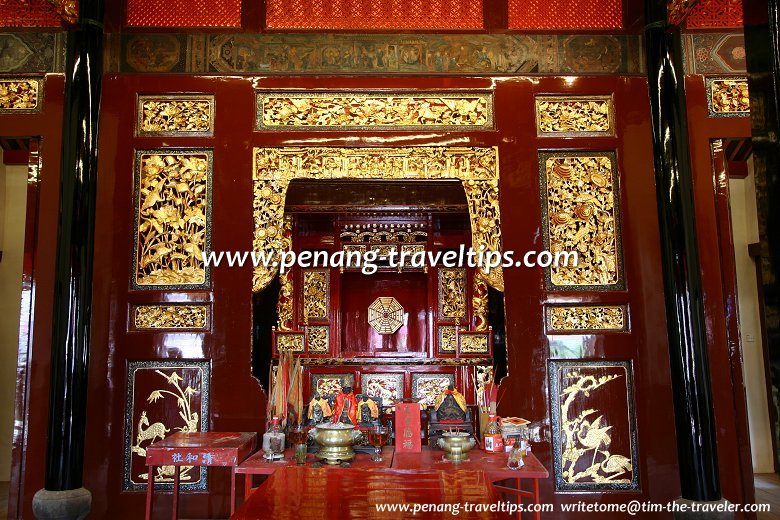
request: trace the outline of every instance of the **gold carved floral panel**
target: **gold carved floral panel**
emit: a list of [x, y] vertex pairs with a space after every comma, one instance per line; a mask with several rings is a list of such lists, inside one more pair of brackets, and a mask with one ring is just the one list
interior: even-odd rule
[[455, 378], [454, 374], [416, 374], [412, 373], [412, 398], [417, 399], [422, 407], [433, 406], [436, 398], [447, 389], [449, 385], [455, 385]]
[[370, 374], [363, 373], [361, 376], [361, 392], [369, 397], [380, 398], [382, 402], [382, 406], [393, 406], [395, 402], [404, 398], [404, 373]]
[[[498, 180], [499, 176], [497, 147], [432, 147], [376, 148], [284, 147], [281, 148], [254, 148], [254, 251], [276, 260], [284, 246], [282, 230], [286, 192], [290, 181], [294, 179], [396, 179], [400, 180], [445, 179], [461, 179], [467, 198], [472, 228], [472, 245], [476, 249], [483, 245], [486, 251], [501, 252], [501, 241]], [[253, 289], [256, 293], [265, 288], [276, 275], [279, 268], [260, 266], [254, 270]], [[503, 292], [503, 276], [500, 268], [482, 271], [486, 283]]]
[[311, 374], [310, 388], [312, 393], [319, 392], [321, 396], [335, 395], [345, 387], [349, 386], [354, 389], [355, 377], [355, 373], [345, 373], [341, 374]]
[[580, 306], [558, 305], [547, 307], [547, 333], [614, 332], [623, 332], [628, 330], [628, 314], [626, 305], [595, 306], [591, 305]]
[[131, 307], [131, 313], [132, 325], [135, 330], [152, 330], [161, 329], [184, 330], [207, 330], [210, 325], [210, 308], [206, 305], [170, 305], [161, 304], [157, 305], [135, 305]]
[[301, 271], [303, 272], [303, 312], [304, 324], [312, 320], [327, 320], [328, 316], [330, 296], [330, 272], [325, 269], [306, 269]]
[[180, 95], [138, 95], [137, 114], [138, 118], [136, 131], [139, 136], [212, 136], [214, 129], [214, 95]]
[[575, 490], [584, 491], [634, 490], [639, 489], [639, 476], [636, 437], [636, 422], [633, 400], [632, 366], [630, 361], [578, 360], [550, 360], [549, 366], [552, 418], [554, 471], [557, 489], [561, 491]]
[[38, 78], [2, 78], [0, 81], [0, 113], [12, 113], [35, 112], [40, 110], [42, 97], [42, 81]]
[[[283, 331], [289, 331], [294, 329], [294, 283], [292, 270], [288, 270], [280, 274], [280, 291], [277, 303], [278, 330]], [[287, 252], [292, 250], [292, 234], [293, 218], [289, 215], [285, 215], [281, 240], [283, 247], [283, 251]]]
[[[179, 432], [204, 432], [209, 430], [210, 372], [210, 362], [201, 360], [157, 360], [153, 361], [134, 361], [129, 363], [125, 415], [124, 462], [123, 489], [130, 491], [141, 491], [146, 489], [149, 476], [145, 460], [147, 446]], [[196, 466], [181, 466], [180, 480], [182, 489], [207, 490], [207, 472]], [[174, 466], [155, 467], [153, 478], [156, 488], [171, 489], [173, 485]]]
[[615, 118], [613, 101], [611, 96], [538, 96], [535, 101], [537, 131], [540, 136], [610, 136], [615, 134]]
[[459, 352], [464, 355], [485, 354], [489, 354], [490, 350], [489, 339], [490, 337], [488, 333], [478, 332], [461, 331], [458, 337], [460, 345]]
[[576, 253], [578, 262], [575, 267], [572, 257], [568, 266], [561, 260], [559, 265], [553, 265], [545, 269], [545, 279], [548, 290], [615, 290], [624, 288], [619, 218], [620, 191], [614, 153], [610, 152], [557, 152], [553, 153], [540, 153], [541, 200], [543, 211], [544, 244], [546, 249], [555, 255]]
[[438, 325], [438, 352], [442, 354], [455, 354], [457, 350], [457, 335], [456, 326], [452, 325]]
[[304, 352], [304, 347], [305, 341], [303, 333], [283, 332], [278, 332], [275, 334], [276, 350], [277, 353], [286, 352], [300, 353]]
[[210, 250], [212, 152], [207, 150], [189, 150], [168, 149], [164, 150], [144, 150], [136, 152], [135, 197], [135, 227], [137, 242], [134, 253], [132, 289], [157, 288], [207, 288], [209, 283], [209, 273], [203, 261], [203, 254]]
[[329, 353], [329, 333], [330, 329], [329, 326], [309, 326], [307, 330], [307, 349], [310, 354], [325, 354]]
[[294, 92], [262, 92], [257, 94], [257, 130], [293, 130], [302, 128], [324, 130], [360, 129], [381, 130], [426, 129], [493, 129], [493, 112], [492, 93], [399, 93], [368, 92], [360, 93], [328, 92], [316, 93]]
[[729, 77], [727, 78], [707, 78], [706, 82], [709, 110], [710, 117], [750, 117], [750, 101], [749, 96], [748, 81], [746, 77]]
[[441, 268], [438, 272], [438, 280], [439, 320], [452, 320], [459, 321], [467, 315], [467, 278], [466, 269], [462, 268]]

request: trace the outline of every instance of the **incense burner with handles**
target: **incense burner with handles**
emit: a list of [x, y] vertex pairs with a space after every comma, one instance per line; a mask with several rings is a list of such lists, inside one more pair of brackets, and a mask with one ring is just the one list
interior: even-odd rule
[[353, 426], [340, 423], [324, 423], [318, 425], [310, 431], [310, 437], [319, 445], [319, 449], [315, 456], [316, 459], [327, 464], [336, 465], [350, 461], [356, 457], [352, 446], [361, 437], [361, 432]]
[[437, 442], [439, 448], [445, 451], [445, 458], [453, 463], [457, 463], [468, 460], [468, 453], [476, 444], [475, 440], [469, 433], [463, 432], [444, 432]]

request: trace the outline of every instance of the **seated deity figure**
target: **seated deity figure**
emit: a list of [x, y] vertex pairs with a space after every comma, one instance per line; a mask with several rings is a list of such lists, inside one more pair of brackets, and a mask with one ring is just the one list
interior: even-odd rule
[[357, 397], [358, 402], [357, 407], [357, 415], [358, 425], [362, 427], [368, 427], [375, 425], [376, 421], [379, 417], [379, 410], [375, 401], [365, 394], [358, 394]]
[[340, 423], [357, 425], [357, 401], [354, 393], [352, 387], [346, 385], [336, 396], [335, 405], [333, 410], [334, 412], [331, 418], [332, 423]]
[[323, 422], [333, 414], [332, 410], [328, 400], [322, 397], [319, 392], [315, 392], [313, 395], [308, 407], [308, 415], [309, 423], [314, 426]]
[[467, 408], [466, 401], [463, 395], [455, 389], [452, 384], [445, 391], [436, 398], [434, 407], [439, 421], [465, 421], [467, 414]]

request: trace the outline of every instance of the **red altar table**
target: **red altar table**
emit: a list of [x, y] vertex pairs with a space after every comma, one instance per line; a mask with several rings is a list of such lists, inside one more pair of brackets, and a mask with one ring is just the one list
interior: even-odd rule
[[[263, 518], [282, 520], [316, 519], [321, 520], [342, 520], [346, 518], [385, 519], [397, 520], [403, 518], [454, 519], [451, 511], [413, 511], [415, 506], [434, 505], [447, 506], [467, 504], [478, 505], [495, 505], [500, 501], [499, 493], [491, 486], [483, 473], [470, 471], [425, 471], [412, 473], [401, 471], [391, 470], [334, 472], [324, 468], [288, 467], [273, 473], [268, 479], [231, 518], [231, 520], [255, 520]], [[510, 518], [507, 512], [486, 512], [468, 511], [462, 508], [456, 518], [493, 520]], [[406, 505], [408, 510], [380, 511], [376, 505]]]
[[[539, 504], [539, 479], [545, 479], [549, 477], [549, 473], [533, 454], [529, 453], [524, 459], [525, 466], [518, 470], [512, 470], [506, 467], [507, 453], [492, 453], [476, 448], [469, 451], [469, 460], [454, 464], [444, 459], [444, 452], [427, 447], [423, 447], [421, 453], [395, 453], [393, 460], [392, 469], [403, 471], [437, 471], [450, 472], [454, 470], [462, 472], [481, 472], [492, 485], [493, 489], [516, 496], [518, 503], [524, 498], [530, 498], [534, 504]], [[502, 485], [497, 483], [504, 480], [515, 480], [517, 488]], [[522, 489], [522, 480], [531, 480], [532, 490], [528, 491]], [[537, 511], [533, 516], [538, 520], [541, 516]]]
[[[231, 467], [231, 515], [234, 511], [235, 497], [235, 467], [250, 455], [256, 447], [257, 433], [218, 432], [203, 432], [191, 433], [179, 432], [149, 446], [146, 450], [146, 461], [149, 471], [148, 475], [153, 476], [155, 466], [186, 466]], [[150, 477], [147, 483], [146, 520], [151, 520], [154, 487], [153, 478]], [[179, 471], [174, 472], [174, 480], [172, 518], [177, 519], [178, 512]]]

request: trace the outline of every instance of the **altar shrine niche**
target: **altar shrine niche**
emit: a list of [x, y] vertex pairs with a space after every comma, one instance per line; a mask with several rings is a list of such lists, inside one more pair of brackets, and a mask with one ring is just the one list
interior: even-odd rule
[[[319, 404], [309, 417], [324, 417], [323, 410], [333, 409], [336, 394], [351, 386], [355, 396], [362, 396], [371, 415], [365, 423], [381, 421], [382, 411], [405, 399], [418, 400], [423, 408], [431, 407], [446, 388], [455, 386], [466, 398], [467, 405], [475, 406], [476, 369], [494, 366], [494, 337], [490, 319], [487, 283], [478, 268], [432, 265], [411, 260], [416, 253], [418, 260], [429, 254], [472, 247], [472, 228], [465, 192], [460, 183], [449, 181], [369, 181], [320, 182], [295, 181], [290, 187], [285, 206], [283, 239], [284, 249], [295, 253], [310, 252], [344, 253], [344, 264], [331, 267], [324, 265], [295, 266], [278, 276], [279, 284], [255, 295], [256, 349], [267, 348], [268, 355], [255, 357], [255, 373], [261, 376], [281, 352], [290, 351], [303, 360], [304, 372], [303, 390], [306, 400]], [[377, 256], [368, 273], [354, 253], [375, 252]], [[268, 312], [277, 316], [274, 329], [262, 331], [256, 326]], [[262, 334], [272, 340], [263, 345]], [[400, 255], [404, 254], [404, 264], [398, 266]], [[398, 255], [390, 262], [390, 251]]]

